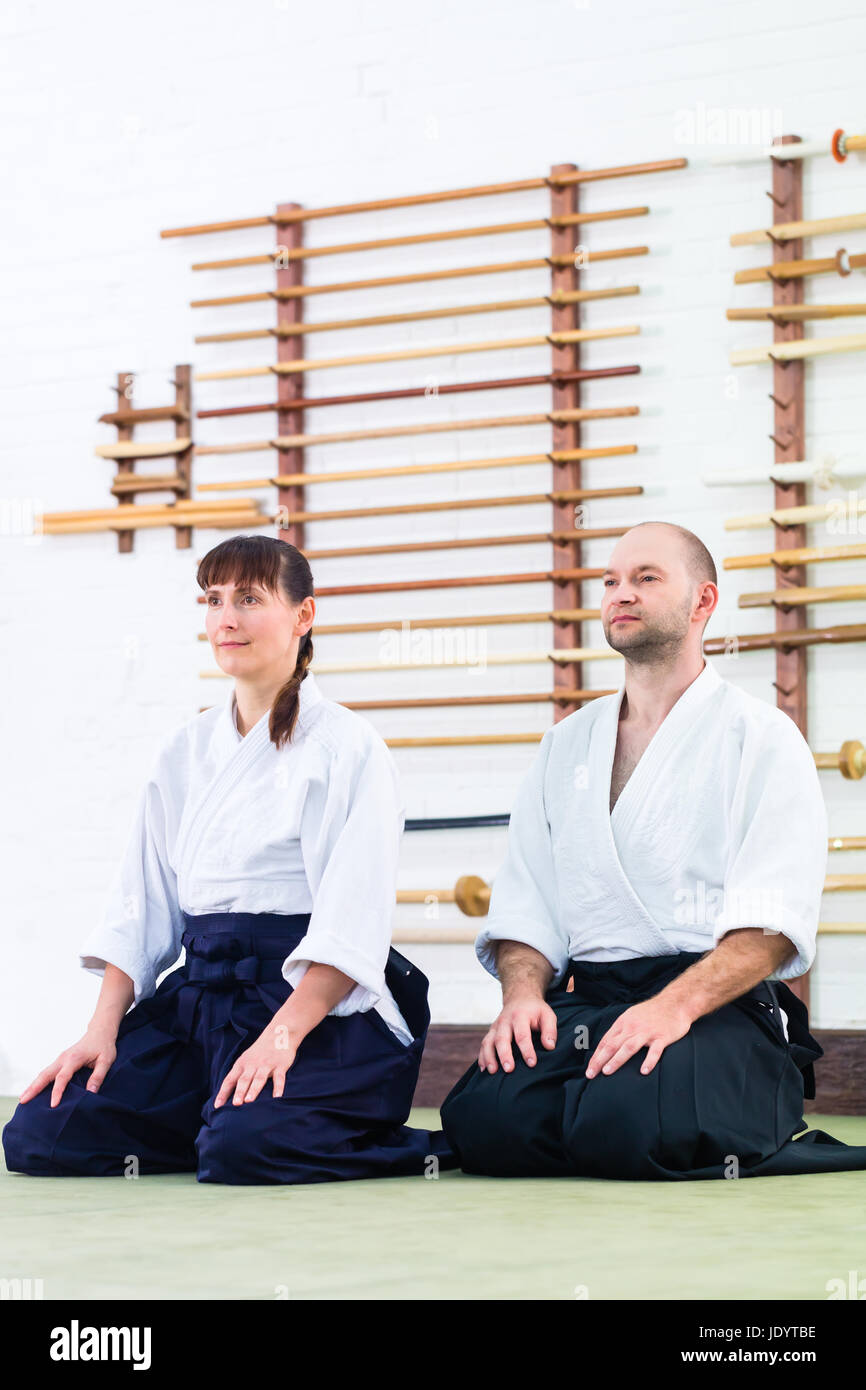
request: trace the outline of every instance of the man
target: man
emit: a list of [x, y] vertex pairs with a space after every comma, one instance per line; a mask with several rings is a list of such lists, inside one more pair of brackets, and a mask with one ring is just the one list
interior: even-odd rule
[[703, 631], [719, 600], [714, 560], [698, 537], [677, 525], [653, 522], [632, 527], [617, 543], [603, 578], [601, 620], [608, 643], [625, 657], [625, 683], [616, 695], [597, 698], [546, 731], [511, 814], [506, 862], [493, 884], [487, 925], [476, 940], [477, 955], [502, 986], [502, 1009], [483, 1040], [478, 1059], [453, 1088], [442, 1107], [442, 1126], [465, 1171], [495, 1175], [588, 1176], [633, 1179], [698, 1179], [866, 1168], [866, 1147], [848, 1147], [820, 1130], [803, 1134], [802, 1098], [814, 1095], [813, 1061], [823, 1053], [809, 1032], [806, 1008], [782, 981], [803, 974], [812, 964], [827, 857], [827, 818], [813, 757], [795, 724], [782, 711], [725, 681], [702, 657]]

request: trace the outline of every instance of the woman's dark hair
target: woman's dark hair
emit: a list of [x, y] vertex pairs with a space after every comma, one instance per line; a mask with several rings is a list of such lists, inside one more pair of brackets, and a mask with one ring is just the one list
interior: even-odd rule
[[[213, 585], [234, 584], [237, 589], [258, 585], [274, 593], [281, 591], [293, 606], [297, 606], [308, 596], [315, 597], [312, 574], [307, 559], [298, 548], [273, 536], [253, 535], [232, 537], [210, 550], [199, 563], [196, 580], [203, 592]], [[270, 712], [269, 725], [270, 738], [278, 749], [291, 740], [299, 710], [299, 690], [313, 656], [312, 630], [301, 638], [295, 671], [289, 680], [279, 691]]]

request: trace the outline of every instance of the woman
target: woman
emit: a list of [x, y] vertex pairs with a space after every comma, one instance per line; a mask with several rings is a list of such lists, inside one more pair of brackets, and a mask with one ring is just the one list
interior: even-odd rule
[[[103, 979], [94, 1015], [83, 1037], [41, 1072], [24, 1092], [2, 1135], [8, 1169], [38, 1175], [150, 1174], [194, 1169], [200, 1181], [236, 1184], [309, 1182], [423, 1173], [457, 1165], [442, 1133], [406, 1127], [429, 1018], [426, 978], [389, 945], [403, 813], [396, 770], [386, 744], [364, 719], [320, 694], [310, 668], [315, 604], [312, 575], [302, 551], [273, 537], [241, 536], [223, 542], [203, 557], [196, 575], [207, 605], [207, 633], [219, 667], [235, 681], [227, 701], [194, 717], [164, 743], [144, 792], [103, 923], [81, 944], [80, 965]], [[157, 983], [184, 948], [185, 963]]]

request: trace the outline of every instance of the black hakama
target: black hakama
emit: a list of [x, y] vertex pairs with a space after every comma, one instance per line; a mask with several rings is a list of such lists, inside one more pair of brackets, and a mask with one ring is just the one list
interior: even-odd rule
[[[585, 1068], [605, 1032], [628, 1007], [655, 994], [705, 953], [681, 952], [675, 956], [643, 957], [614, 962], [571, 962], [567, 976], [545, 996], [557, 1017], [557, 1045], [549, 1051], [533, 1033], [536, 1064], [530, 1068], [513, 1042], [514, 1070], [482, 1073], [476, 1061], [449, 1092], [441, 1111], [443, 1129], [465, 1172], [495, 1176], [573, 1176], [641, 1180], [673, 1180], [801, 1174], [866, 1168], [866, 1147], [846, 1145], [819, 1129], [792, 1137], [804, 1129], [803, 1098], [815, 1095], [813, 1064], [824, 1052], [809, 1031], [807, 1009], [783, 982], [764, 981], [735, 1000], [695, 1021], [686, 1036], [667, 1046], [649, 1074], [639, 1072], [648, 1052], [645, 1046], [613, 1072], [586, 1078]], [[779, 1013], [780, 1004], [788, 1017], [788, 1040]], [[573, 993], [566, 990], [569, 974], [574, 981]]]
[[212, 1103], [236, 1057], [255, 1041], [293, 990], [280, 973], [284, 959], [304, 935], [310, 914], [184, 913], [185, 964], [166, 975], [154, 993], [122, 1018], [117, 1037], [117, 1055], [97, 1092], [86, 1091], [90, 1067], [77, 1069], [54, 1110], [49, 1105], [54, 1082], [17, 1108], [1, 1134], [8, 1170], [42, 1176], [127, 1174], [136, 1160], [140, 1175], [194, 1170], [199, 1181], [229, 1184], [311, 1183], [333, 1180], [419, 1174], [457, 1165], [442, 1132], [406, 1127], [429, 1021], [426, 977], [392, 947], [384, 979], [414, 1037], [410, 1046], [401, 1042], [374, 1009], [345, 1016], [328, 1015], [304, 1038], [286, 1075], [283, 1095], [275, 1099], [270, 1077], [254, 1101], [234, 1105], [230, 1096], [217, 1110]]

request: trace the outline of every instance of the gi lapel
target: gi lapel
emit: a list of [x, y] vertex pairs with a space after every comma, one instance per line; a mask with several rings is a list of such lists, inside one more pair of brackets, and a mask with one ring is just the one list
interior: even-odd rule
[[652, 794], [653, 781], [663, 773], [665, 762], [682, 731], [721, 683], [721, 677], [707, 662], [703, 671], [683, 693], [653, 736], [615, 804], [614, 811], [610, 812], [610, 788], [620, 711], [625, 690], [624, 683], [615, 697], [611, 697], [592, 732], [589, 751], [594, 807], [602, 862], [606, 867], [606, 880], [638, 933], [642, 933], [645, 955], [662, 955], [675, 953], [667, 937], [650, 915], [629, 881], [618, 854], [614, 833], [621, 834], [643, 798]]
[[[270, 710], [266, 712], [245, 736], [241, 737], [234, 721], [235, 690], [233, 685], [219, 713], [211, 734], [210, 750], [219, 763], [218, 769], [198, 795], [197, 801], [185, 810], [176, 848], [177, 874], [190, 874], [199, 847], [213, 813], [224, 802], [255, 760], [271, 751], [274, 757], [280, 757], [270, 740], [269, 722]], [[299, 738], [308, 725], [313, 709], [324, 700], [309, 669], [299, 691], [299, 711], [293, 741]], [[280, 753], [290, 752], [293, 744], [287, 744]]]

